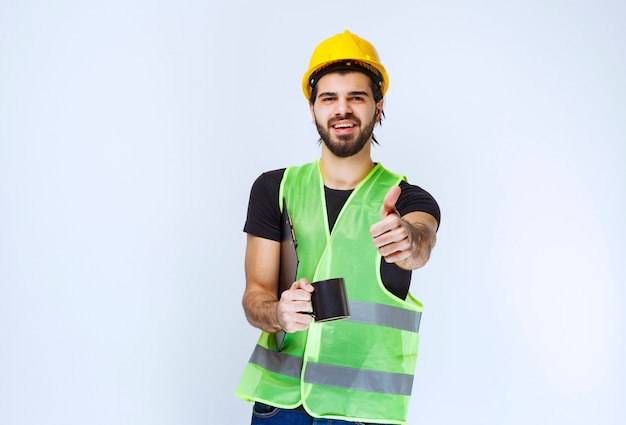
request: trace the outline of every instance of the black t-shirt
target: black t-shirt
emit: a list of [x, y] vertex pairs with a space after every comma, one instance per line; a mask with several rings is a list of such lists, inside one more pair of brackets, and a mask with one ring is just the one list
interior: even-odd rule
[[[278, 169], [261, 174], [254, 183], [251, 189], [246, 222], [244, 228], [245, 232], [255, 236], [276, 241], [281, 241], [281, 214], [279, 206], [279, 188], [285, 169]], [[395, 206], [402, 217], [411, 212], [419, 211], [431, 214], [440, 223], [440, 210], [436, 201], [428, 192], [417, 186], [404, 182], [400, 182], [401, 194]], [[409, 290], [411, 275], [411, 271], [402, 269], [394, 264], [388, 263], [381, 259], [381, 277], [384, 285], [391, 293], [400, 298], [405, 299]], [[332, 229], [341, 209], [353, 190], [336, 190], [325, 187], [326, 204], [330, 231]]]

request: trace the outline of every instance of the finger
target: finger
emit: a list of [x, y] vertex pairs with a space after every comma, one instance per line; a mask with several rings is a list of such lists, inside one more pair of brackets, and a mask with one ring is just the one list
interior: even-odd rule
[[303, 278], [294, 282], [292, 285], [290, 289], [293, 290], [301, 289], [306, 291], [307, 292], [313, 292], [314, 288], [308, 281], [306, 278]]
[[302, 312], [304, 313], [299, 313], [296, 321], [301, 324], [308, 326], [313, 321], [313, 317], [311, 313]]
[[282, 296], [280, 301], [291, 304], [291, 303], [298, 302], [310, 303], [311, 293], [304, 290], [298, 289], [290, 289], [292, 290], [285, 291]]
[[411, 244], [407, 237], [400, 235], [389, 238], [386, 237], [389, 235], [384, 235], [373, 242], [378, 249], [380, 253], [384, 256], [388, 255], [393, 252], [398, 251], [406, 251], [410, 252], [411, 248]]
[[396, 243], [407, 239], [406, 231], [400, 226], [393, 226], [395, 227], [387, 226], [383, 227], [381, 226], [378, 233], [372, 233], [373, 239], [373, 243], [376, 247], [380, 247], [394, 243]]
[[290, 310], [295, 313], [302, 314], [307, 314], [311, 312], [312, 311], [311, 302], [309, 301], [296, 301], [298, 302], [294, 302], [290, 307]]
[[290, 320], [283, 322], [279, 322], [283, 330], [290, 333], [307, 329], [313, 320], [311, 316], [305, 315], [298, 315], [303, 317], [302, 319], [294, 320]]
[[410, 244], [406, 238], [405, 239], [380, 246], [378, 248], [379, 254], [389, 263], [400, 261], [410, 257], [411, 253], [411, 248]]
[[389, 189], [384, 199], [381, 214], [381, 218], [384, 218], [390, 214], [397, 212], [395, 206], [396, 203], [401, 193], [401, 188], [398, 186], [394, 186]]
[[370, 228], [370, 233], [373, 237], [377, 237], [395, 229], [401, 227], [398, 215], [392, 215], [390, 214], [385, 217], [381, 217], [381, 221], [373, 224]]
[[399, 261], [405, 260], [411, 256], [411, 252], [409, 251], [397, 251], [385, 256], [381, 255], [385, 260], [385, 262], [390, 263], [395, 263]]
[[313, 319], [310, 315], [306, 314], [297, 314], [293, 319], [285, 323], [285, 331], [290, 332], [294, 332], [304, 330], [308, 328], [311, 323], [312, 323]]

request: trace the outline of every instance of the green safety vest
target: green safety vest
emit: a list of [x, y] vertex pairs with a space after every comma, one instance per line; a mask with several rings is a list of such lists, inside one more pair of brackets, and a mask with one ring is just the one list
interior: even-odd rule
[[300, 261], [296, 279], [306, 277], [310, 282], [336, 277], [344, 277], [351, 317], [346, 320], [311, 324], [307, 330], [287, 334], [281, 351], [276, 351], [275, 334], [262, 332], [236, 391], [236, 395], [242, 398], [284, 408], [294, 408], [302, 404], [310, 416], [353, 421], [405, 424], [417, 356], [422, 305], [409, 294], [406, 300], [399, 299], [385, 288], [380, 277], [381, 256], [372, 242], [369, 227], [379, 220], [384, 198], [388, 190], [402, 181], [403, 177], [392, 173], [377, 164], [353, 192], [343, 207], [331, 232], [329, 232], [323, 182], [318, 161], [299, 167], [287, 167], [280, 188], [280, 199], [286, 200], [298, 242], [297, 251]]

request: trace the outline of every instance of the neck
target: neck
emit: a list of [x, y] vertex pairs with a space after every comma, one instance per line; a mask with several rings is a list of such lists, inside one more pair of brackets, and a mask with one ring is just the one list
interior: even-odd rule
[[343, 190], [348, 190], [353, 189], [367, 176], [374, 166], [373, 162], [370, 155], [370, 148], [369, 144], [361, 150], [358, 154], [344, 158], [338, 157], [334, 155], [322, 144], [322, 154], [320, 162], [320, 167], [325, 186], [332, 189]]

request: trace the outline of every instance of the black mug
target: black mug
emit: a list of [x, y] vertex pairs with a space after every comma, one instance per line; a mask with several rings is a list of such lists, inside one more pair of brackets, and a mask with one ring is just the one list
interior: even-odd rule
[[311, 295], [312, 312], [311, 314], [314, 318], [316, 322], [324, 322], [345, 319], [350, 317], [344, 279], [342, 278], [333, 278], [310, 283], [315, 289]]

